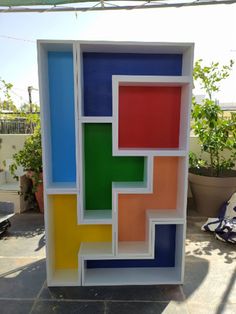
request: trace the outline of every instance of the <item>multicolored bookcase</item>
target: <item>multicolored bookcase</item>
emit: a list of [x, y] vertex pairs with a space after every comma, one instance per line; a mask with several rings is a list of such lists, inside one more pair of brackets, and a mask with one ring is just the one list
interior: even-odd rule
[[38, 41], [38, 48], [43, 147], [46, 236], [47, 244], [47, 277], [49, 286], [66, 286], [178, 284], [183, 282], [188, 160], [188, 144], [192, 81], [193, 44], [183, 43], [105, 42], [65, 41]]

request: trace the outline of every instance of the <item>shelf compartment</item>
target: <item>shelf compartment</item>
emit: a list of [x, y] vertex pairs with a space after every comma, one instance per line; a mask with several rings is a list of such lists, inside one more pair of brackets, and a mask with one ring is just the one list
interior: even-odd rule
[[53, 275], [48, 282], [48, 286], [50, 287], [55, 286], [76, 286], [80, 285], [80, 281], [78, 271], [78, 269], [59, 269], [55, 271]]
[[112, 156], [112, 125], [109, 123], [101, 123], [97, 124], [93, 123], [82, 124], [84, 148], [84, 160], [85, 168], [84, 173], [85, 181], [80, 183], [83, 188], [82, 193], [82, 197], [84, 197], [83, 203], [83, 209], [87, 214], [89, 210], [111, 210], [112, 206], [112, 182], [142, 182], [144, 179], [144, 175], [145, 161], [144, 157], [118, 157]]
[[74, 194], [78, 193], [78, 189], [75, 182], [55, 182], [57, 183], [52, 183], [47, 185], [46, 188], [46, 193], [49, 194]]
[[159, 269], [155, 268], [121, 268], [113, 269], [101, 268], [99, 269], [86, 269], [84, 279], [82, 283], [85, 286], [101, 286], [124, 285], [156, 285], [180, 284], [182, 283], [181, 272], [181, 268], [163, 268]]
[[47, 234], [47, 250], [50, 256], [49, 272], [51, 275], [49, 276], [51, 284], [62, 279], [66, 282], [66, 275], [68, 270], [68, 282], [71, 281], [70, 270], [78, 270], [78, 254], [82, 242], [112, 242], [112, 225], [79, 225], [77, 219], [77, 199], [76, 195], [47, 195], [47, 212], [45, 213]]
[[140, 149], [136, 147], [137, 148], [119, 149], [118, 151], [116, 147], [113, 147], [113, 154], [117, 156], [148, 156], [154, 156], [152, 157], [159, 156], [159, 157], [164, 156], [183, 157], [188, 155], [188, 153], [186, 150], [177, 148], [176, 149], [170, 148], [172, 149], [160, 149], [162, 148], [155, 149], [155, 150], [149, 147], [146, 149]]
[[158, 223], [171, 221], [173, 223], [184, 223], [185, 219], [183, 213], [181, 213], [179, 209], [159, 209], [157, 210], [147, 210], [146, 213], [147, 221], [158, 222]]
[[133, 241], [128, 242], [122, 241], [123, 242], [118, 242], [118, 246], [117, 250], [118, 254], [119, 257], [123, 256], [128, 257], [126, 256], [132, 257], [130, 256], [137, 257], [138, 255], [139, 259], [142, 254], [146, 259], [149, 254], [151, 258], [151, 256], [149, 250], [149, 243], [146, 241]]
[[94, 116], [87, 116], [89, 117], [84, 116], [80, 118], [79, 117], [79, 121], [83, 123], [112, 123], [114, 121], [113, 117], [108, 117], [104, 116], [106, 117]]
[[138, 256], [138, 258], [153, 258], [153, 254], [149, 254], [149, 246], [148, 248], [149, 243], [145, 242], [125, 242], [119, 243], [118, 254], [120, 255], [115, 255], [114, 252], [114, 247], [111, 242], [106, 242], [96, 243], [89, 242], [85, 243], [82, 243], [80, 247], [79, 256], [79, 258], [81, 258], [85, 260], [89, 260], [94, 258], [98, 258], [100, 257], [102, 259], [106, 258], [115, 259], [134, 258]]
[[176, 232], [176, 224], [169, 224], [167, 223], [165, 224], [156, 225], [154, 231], [155, 229], [154, 238], [155, 238], [153, 243], [154, 247], [154, 257], [151, 261], [150, 258], [146, 259], [138, 259], [138, 255], [136, 258], [130, 259], [121, 258], [117, 259], [117, 257], [113, 257], [113, 259], [107, 260], [101, 260], [87, 261], [87, 268], [118, 268], [141, 267], [139, 268], [146, 267], [175, 267], [175, 254], [176, 246], [175, 248]]
[[154, 157], [153, 178], [153, 190], [151, 193], [139, 194], [118, 194], [118, 241], [146, 241], [146, 211], [150, 209], [157, 209], [168, 210], [171, 208], [177, 208], [178, 190], [178, 179], [179, 157]]
[[83, 259], [90, 258], [96, 256], [101, 256], [112, 257], [114, 256], [113, 252], [112, 243], [110, 242], [95, 242], [97, 243], [91, 242], [82, 243], [81, 244], [81, 245], [79, 253], [79, 257], [82, 257]]
[[171, 86], [119, 86], [119, 91], [118, 136], [118, 149], [130, 149], [139, 147], [140, 149], [179, 148], [179, 135], [180, 113], [181, 91], [181, 87]]
[[174, 151], [178, 154], [184, 153], [187, 147], [186, 132], [188, 128], [190, 109], [189, 110], [190, 97], [191, 77], [187, 76], [130, 76], [114, 75], [112, 79], [113, 85], [113, 113], [115, 120], [113, 130], [115, 134], [114, 139], [113, 150], [115, 154], [121, 151], [123, 154], [135, 151], [138, 155], [145, 154], [166, 153], [172, 155]]
[[136, 257], [136, 259], [123, 259], [115, 257], [111, 258], [101, 257], [96, 259], [90, 258], [92, 259], [85, 260], [83, 265], [84, 269], [82, 279], [82, 285], [113, 285], [164, 284], [170, 283], [175, 284], [182, 283], [183, 279], [183, 269], [184, 247], [185, 229], [184, 224], [165, 224], [155, 225], [155, 255], [154, 259], [137, 259], [141, 257]]
[[85, 210], [84, 213], [83, 219], [83, 223], [88, 224], [112, 224], [112, 210]]
[[48, 41], [38, 41], [39, 65], [39, 80], [40, 92], [42, 133], [43, 155], [44, 181], [45, 186], [52, 184], [67, 182], [76, 184], [76, 131], [75, 121], [76, 111], [76, 91], [74, 88], [76, 80], [75, 44], [71, 41], [56, 41], [52, 42]]
[[76, 182], [76, 164], [75, 141], [75, 116], [74, 112], [75, 108], [74, 99], [74, 75], [73, 52], [62, 52], [48, 51], [48, 70], [49, 92], [50, 120], [51, 142], [52, 174], [52, 182]]

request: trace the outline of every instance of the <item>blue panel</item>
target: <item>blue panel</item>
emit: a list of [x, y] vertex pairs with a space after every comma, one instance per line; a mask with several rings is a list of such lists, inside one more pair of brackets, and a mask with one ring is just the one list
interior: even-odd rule
[[51, 137], [52, 157], [52, 182], [75, 182], [76, 180], [75, 143], [75, 128], [74, 105], [74, 87], [73, 64], [73, 56], [71, 52], [48, 52], [48, 65], [49, 87], [50, 109]]
[[176, 229], [176, 225], [155, 225], [155, 256], [154, 260], [134, 260], [136, 259], [128, 260], [91, 260], [87, 261], [87, 268], [118, 268], [141, 267], [175, 267], [175, 247]]
[[84, 116], [112, 116], [112, 75], [182, 75], [182, 54], [145, 54], [123, 53], [83, 53], [83, 64], [84, 86]]

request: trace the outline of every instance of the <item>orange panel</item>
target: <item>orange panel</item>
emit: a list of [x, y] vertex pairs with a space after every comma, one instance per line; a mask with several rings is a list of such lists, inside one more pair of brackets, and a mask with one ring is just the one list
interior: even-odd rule
[[172, 209], [176, 208], [177, 192], [178, 157], [155, 157], [154, 160], [153, 189], [153, 194], [120, 194], [118, 197], [118, 229], [119, 241], [145, 241], [145, 229], [146, 221], [145, 214], [147, 209]]

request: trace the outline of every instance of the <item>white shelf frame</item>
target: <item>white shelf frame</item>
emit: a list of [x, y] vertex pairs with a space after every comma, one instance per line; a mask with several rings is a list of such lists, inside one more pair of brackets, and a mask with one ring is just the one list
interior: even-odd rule
[[[37, 41], [38, 57], [38, 65], [39, 85], [41, 110], [40, 111], [42, 127], [41, 130], [42, 134], [43, 158], [43, 165], [44, 173], [43, 171], [44, 190], [45, 194], [54, 194], [54, 192], [62, 194], [71, 194], [79, 192], [78, 176], [79, 174], [77, 170], [76, 177], [76, 182], [72, 183], [68, 182], [52, 182], [51, 147], [51, 136], [49, 96], [48, 66], [48, 59], [47, 55], [49, 51], [71, 52], [73, 56], [74, 91], [75, 129], [75, 142], [79, 141], [78, 140], [78, 130], [77, 117], [78, 113], [77, 110], [78, 98], [77, 79], [78, 81], [77, 51], [75, 41], [62, 41], [58, 40], [56, 41], [41, 40]], [[76, 148], [76, 169], [78, 169], [77, 165], [78, 161], [78, 153]]]
[[[113, 75], [112, 78], [113, 111], [114, 120], [113, 125], [113, 155], [116, 156], [159, 156], [186, 156], [187, 153], [186, 148], [186, 137], [182, 135], [183, 131], [185, 133], [185, 128], [181, 127], [181, 117], [184, 113], [188, 114], [189, 108], [189, 96], [186, 90], [188, 91], [191, 84], [191, 77], [187, 76], [122, 76]], [[181, 87], [181, 102], [180, 106], [181, 110], [180, 119], [179, 142], [179, 149], [171, 148], [162, 149], [158, 148], [154, 149], [128, 149], [130, 148], [124, 149], [119, 148], [118, 144], [119, 124], [119, 86], [146, 86]]]
[[[183, 282], [184, 252], [184, 246], [186, 223], [187, 182], [189, 141], [188, 137], [190, 126], [190, 112], [192, 81], [193, 43], [122, 42], [90, 41], [39, 40], [38, 45], [38, 53], [42, 132], [44, 175], [45, 222], [46, 230], [47, 278], [49, 286], [105, 285], [122, 284], [178, 284]], [[182, 54], [182, 76], [113, 76], [113, 90], [120, 84], [171, 86], [182, 86], [180, 122], [180, 149], [130, 150], [119, 150], [114, 147], [117, 137], [115, 129], [117, 122], [117, 113], [110, 117], [86, 117], [83, 113], [83, 52], [134, 53], [159, 53]], [[83, 126], [87, 123], [111, 123], [113, 131], [113, 156], [144, 156], [146, 161], [144, 179], [143, 183], [113, 183], [112, 190], [112, 206], [111, 217], [101, 212], [93, 216], [90, 212], [90, 218], [84, 210], [84, 175], [83, 170], [84, 158], [82, 153], [83, 143]], [[50, 112], [48, 106], [49, 101], [47, 59], [47, 51], [73, 51], [74, 73], [75, 108], [76, 158], [76, 186], [70, 187], [65, 184], [60, 187], [52, 183], [50, 178], [51, 168], [51, 147], [46, 138], [50, 138]], [[177, 208], [172, 210], [151, 209], [146, 212], [147, 234], [147, 243], [136, 243], [136, 255], [135, 248], [128, 249], [133, 243], [125, 243], [122, 250], [118, 251], [117, 224], [117, 198], [119, 193], [152, 193], [153, 160], [154, 156], [168, 156], [179, 157], [178, 191]], [[55, 263], [53, 253], [54, 244], [53, 231], [53, 218], [50, 197], [57, 194], [72, 194], [77, 195], [77, 224], [112, 224], [112, 243], [82, 243], [78, 253], [79, 265], [79, 270], [55, 270]], [[177, 224], [176, 245], [181, 249], [176, 251], [176, 264], [174, 268], [146, 269], [140, 273], [140, 269], [103, 269], [87, 270], [85, 264], [87, 259], [129, 259], [136, 257], [141, 258], [152, 258], [153, 252], [154, 230], [156, 224]], [[114, 100], [114, 92], [113, 97], [113, 106], [117, 106]], [[156, 273], [157, 279], [153, 279]]]

